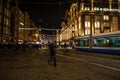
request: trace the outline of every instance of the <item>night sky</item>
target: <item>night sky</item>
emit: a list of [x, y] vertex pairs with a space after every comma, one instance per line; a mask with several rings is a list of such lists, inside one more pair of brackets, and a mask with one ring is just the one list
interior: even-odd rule
[[19, 0], [20, 2], [19, 1], [19, 5], [21, 9], [21, 10], [26, 11], [27, 11], [31, 18], [37, 26], [40, 26], [44, 28], [54, 29], [58, 28], [56, 29], [60, 29], [61, 27], [61, 21], [65, 20], [64, 19], [64, 17], [66, 9], [69, 9], [70, 6], [73, 1], [75, 1], [75, 0], [72, 1], [68, 0], [59, 0], [53, 1], [49, 0], [51, 1], [41, 0]]

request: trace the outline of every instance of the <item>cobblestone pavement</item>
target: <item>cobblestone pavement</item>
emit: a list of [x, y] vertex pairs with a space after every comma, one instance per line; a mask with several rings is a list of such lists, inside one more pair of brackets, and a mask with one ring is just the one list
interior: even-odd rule
[[[120, 76], [119, 78], [120, 72], [118, 71], [111, 70], [97, 66], [90, 64], [87, 63], [82, 61], [66, 58], [61, 56], [57, 56], [57, 67], [55, 67], [52, 65], [48, 65], [47, 61], [48, 59], [48, 50], [44, 49], [42, 50], [37, 51], [35, 50], [28, 50], [24, 52], [22, 51], [1, 51], [0, 54], [0, 80], [120, 80]], [[60, 51], [59, 51], [56, 53], [64, 53]], [[69, 56], [68, 54], [67, 56]], [[78, 56], [77, 58], [79, 58]]]

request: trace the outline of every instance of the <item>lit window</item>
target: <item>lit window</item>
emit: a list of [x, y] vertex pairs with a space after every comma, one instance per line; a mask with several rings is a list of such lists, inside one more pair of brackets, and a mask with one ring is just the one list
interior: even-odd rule
[[99, 8], [97, 7], [95, 7], [94, 10], [99, 11]]
[[89, 7], [85, 7], [85, 10], [90, 10], [90, 8]]
[[90, 16], [85, 16], [85, 35], [90, 34]]
[[108, 15], [104, 15], [103, 18], [105, 20], [109, 20], [109, 16]]
[[112, 25], [111, 23], [112, 29], [112, 31], [117, 31], [118, 29], [118, 17], [113, 17], [112, 20]]
[[99, 28], [100, 26], [100, 22], [95, 22], [95, 28]]
[[9, 26], [9, 21], [6, 17], [4, 20], [4, 24], [8, 26]]
[[85, 22], [85, 27], [90, 27], [90, 22]]

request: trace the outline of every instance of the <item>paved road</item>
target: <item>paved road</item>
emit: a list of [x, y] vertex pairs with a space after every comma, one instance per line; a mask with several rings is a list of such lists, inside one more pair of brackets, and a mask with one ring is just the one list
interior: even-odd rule
[[56, 69], [53, 65], [49, 65], [47, 64], [48, 56], [48, 50], [44, 49], [39, 51], [33, 50], [28, 50], [24, 52], [22, 51], [5, 51], [1, 53], [0, 54], [0, 80], [120, 80], [120, 55], [96, 54], [84, 52], [80, 52], [72, 50], [57, 50], [57, 65]]

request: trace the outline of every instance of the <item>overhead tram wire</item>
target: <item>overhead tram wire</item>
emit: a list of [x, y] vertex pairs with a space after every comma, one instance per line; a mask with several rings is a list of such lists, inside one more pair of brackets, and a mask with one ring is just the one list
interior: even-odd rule
[[47, 30], [51, 31], [62, 30], [60, 29], [52, 29], [44, 28], [40, 28], [43, 30]]
[[64, 1], [54, 2], [55, 1], [51, 2], [47, 2], [39, 1], [41, 2], [35, 1], [37, 2], [33, 1], [35, 2], [31, 1], [27, 1], [21, 2], [21, 1], [18, 3], [23, 4], [34, 4], [38, 5], [36, 4], [45, 5], [60, 5], [72, 3], [77, 1], [78, 0], [73, 1], [69, 0], [71, 1], [67, 1], [63, 2]]
[[[19, 28], [19, 30], [34, 30], [39, 29], [39, 28]], [[41, 30], [46, 30], [51, 31], [62, 30], [60, 29], [54, 29], [44, 28], [40, 28]]]

